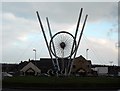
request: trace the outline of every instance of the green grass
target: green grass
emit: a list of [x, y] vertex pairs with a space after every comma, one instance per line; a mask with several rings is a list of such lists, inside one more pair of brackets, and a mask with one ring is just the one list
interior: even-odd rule
[[29, 86], [36, 87], [54, 87], [52, 86], [57, 87], [75, 87], [73, 88], [78, 87], [112, 87], [110, 86], [115, 87], [120, 87], [120, 78], [118, 77], [42, 77], [26, 76], [21, 76], [23, 77], [17, 76], [19, 77], [5, 78], [3, 81], [3, 87], [15, 87], [13, 86], [20, 87], [31, 87]]

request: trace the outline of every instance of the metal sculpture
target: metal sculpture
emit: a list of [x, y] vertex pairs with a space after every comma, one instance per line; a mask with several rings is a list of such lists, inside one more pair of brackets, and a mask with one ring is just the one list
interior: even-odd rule
[[[38, 11], [36, 11], [39, 22], [43, 35], [47, 46], [48, 50], [50, 56], [55, 70], [59, 70], [58, 67], [57, 62], [53, 60], [52, 54], [51, 54], [49, 46], [46, 35], [45, 34], [44, 30], [41, 19], [40, 18]], [[50, 30], [50, 32], [51, 32], [51, 31]]]
[[[51, 38], [50, 43], [50, 49], [53, 55], [57, 58], [67, 58], [71, 57], [74, 52], [75, 52], [76, 40], [75, 42], [74, 37], [71, 33], [64, 31], [62, 31], [57, 33]], [[71, 54], [72, 44], [75, 44], [74, 49], [73, 47], [73, 51]], [[52, 50], [55, 48], [56, 53]], [[54, 43], [54, 48], [52, 42], [52, 40]]]
[[[77, 39], [76, 41], [78, 31], [79, 29], [80, 22], [82, 14], [83, 8], [81, 8], [77, 24], [76, 30], [75, 32], [75, 36], [74, 36], [70, 33], [65, 31], [61, 31], [53, 35], [52, 35], [50, 26], [48, 18], [46, 18], [49, 31], [50, 37], [51, 39], [49, 43], [48, 42], [47, 38], [46, 37], [42, 23], [39, 15], [38, 10], [37, 13], [36, 11], [37, 15], [40, 25], [41, 29], [43, 33], [44, 38], [48, 49], [49, 54], [51, 58], [55, 71], [57, 72], [61, 70], [61, 71], [67, 71], [63, 73], [67, 73], [65, 74], [70, 75], [74, 60], [76, 56], [80, 42], [83, 32], [86, 22], [88, 15], [85, 16], [85, 18], [81, 32], [79, 36], [78, 42]], [[61, 69], [60, 70], [58, 59], [61, 59], [62, 63], [63, 64]], [[64, 64], [65, 58], [69, 59], [69, 60], [66, 66]], [[53, 56], [54, 56], [56, 60], [53, 60]], [[66, 67], [66, 70], [65, 69]]]
[[[64, 31], [62, 31], [57, 33], [51, 38], [50, 42], [49, 46], [50, 44], [49, 48], [50, 47], [51, 52], [56, 58], [61, 59], [62, 65], [61, 66], [61, 70], [60, 70], [62, 74], [65, 74], [66, 70], [64, 69], [68, 69], [67, 68], [65, 64], [65, 60], [63, 59], [71, 57], [75, 51], [76, 47], [76, 40], [75, 42], [74, 37], [71, 33]], [[72, 44], [74, 44], [73, 51], [71, 54]], [[53, 44], [54, 42], [54, 46]]]

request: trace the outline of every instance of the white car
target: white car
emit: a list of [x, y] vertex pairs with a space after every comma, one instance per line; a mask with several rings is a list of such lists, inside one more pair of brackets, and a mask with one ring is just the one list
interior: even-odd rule
[[14, 77], [12, 75], [7, 73], [8, 72], [2, 72], [2, 78], [7, 77]]

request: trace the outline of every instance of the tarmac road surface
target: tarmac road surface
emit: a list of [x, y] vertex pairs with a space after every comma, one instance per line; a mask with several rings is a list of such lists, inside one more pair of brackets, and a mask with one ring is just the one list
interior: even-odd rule
[[[5, 88], [1, 91], [85, 91], [83, 90], [69, 90], [71, 89], [67, 90], [42, 90], [44, 89], [40, 90], [36, 90], [24, 89], [26, 90], [20, 89], [13, 89]], [[95, 90], [96, 91], [120, 91], [120, 90]], [[89, 90], [84, 90], [87, 91], [91, 91]], [[93, 91], [94, 91], [94, 90], [93, 90]]]
[[[50, 90], [28, 90], [16, 89], [4, 89], [1, 91], [50, 91]], [[51, 91], [54, 91], [52, 89]]]

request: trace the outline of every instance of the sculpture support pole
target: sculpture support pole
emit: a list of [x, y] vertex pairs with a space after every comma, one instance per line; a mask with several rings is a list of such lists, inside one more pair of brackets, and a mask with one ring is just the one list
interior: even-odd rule
[[[82, 14], [83, 8], [81, 8], [79, 15], [78, 21], [75, 33], [75, 37], [72, 47], [71, 51], [71, 55], [72, 55], [74, 46], [74, 43], [76, 39], [79, 27]], [[72, 59], [71, 60], [71, 56], [70, 59], [68, 63], [68, 72], [69, 72]]]
[[49, 54], [52, 60], [54, 66], [55, 68], [55, 65], [54, 61], [52, 57], [52, 55], [50, 51], [48, 43], [44, 30], [40, 17], [38, 11], [36, 11], [37, 15], [40, 25], [44, 38], [48, 49]]
[[[52, 35], [50, 26], [49, 21], [47, 16], [46, 18], [48, 27], [50, 36], [52, 40], [52, 38]], [[58, 60], [56, 57], [57, 70], [60, 71]], [[55, 45], [54, 47], [54, 42], [52, 41], [53, 49], [53, 50], [56, 56]]]
[[83, 32], [86, 22], [88, 15], [86, 15], [83, 25], [80, 35], [76, 49], [73, 59], [71, 63], [69, 74], [70, 75], [73, 64], [74, 60], [76, 56], [77, 52], [80, 42], [80, 41], [82, 37]]

